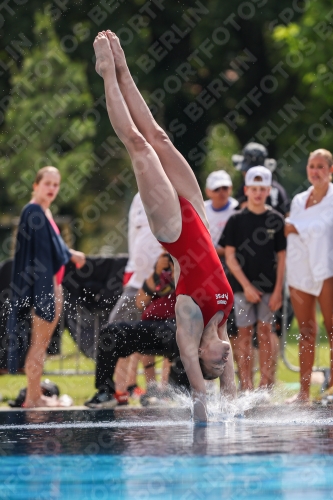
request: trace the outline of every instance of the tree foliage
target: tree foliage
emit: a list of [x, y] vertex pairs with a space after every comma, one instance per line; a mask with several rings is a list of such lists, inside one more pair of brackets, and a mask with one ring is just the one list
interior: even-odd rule
[[[12, 191], [19, 177], [26, 188], [41, 156], [62, 169], [65, 179], [77, 173], [76, 190], [68, 199], [59, 200], [59, 207], [75, 216], [88, 210], [97, 213], [96, 202], [102, 194], [108, 195], [111, 182], [118, 187], [118, 202], [99, 204], [100, 218], [94, 222], [84, 223], [84, 227], [97, 239], [106, 231], [109, 216], [123, 217], [136, 187], [133, 176], [124, 181], [118, 179], [130, 168], [128, 156], [110, 126], [105, 106], [103, 80], [95, 73], [92, 43], [98, 31], [110, 28], [120, 37], [130, 68], [155, 116], [187, 159], [202, 185], [208, 172], [222, 166], [232, 173], [231, 154], [236, 153], [250, 140], [265, 143], [271, 156], [278, 159], [278, 176], [291, 193], [304, 181], [303, 167], [308, 148], [330, 145], [329, 119], [319, 121], [330, 106], [333, 66], [331, 62], [330, 43], [332, 36], [330, 12], [331, 6], [329, 0], [258, 0], [226, 2], [219, 0], [169, 0], [139, 0], [90, 2], [86, 0], [32, 0], [28, 2], [21, 1], [11, 10], [2, 10], [0, 20], [0, 72], [0, 115], [1, 133], [7, 145], [1, 147], [3, 156], [0, 171], [3, 184], [1, 202], [3, 208], [20, 206], [28, 193]], [[15, 155], [10, 141], [37, 111], [42, 111], [46, 108], [60, 113], [47, 122], [34, 142], [26, 140], [27, 146]], [[15, 90], [36, 67], [40, 67], [40, 76], [34, 84], [34, 90], [24, 86], [25, 98], [21, 99]], [[59, 139], [73, 127], [81, 138], [73, 146]], [[61, 105], [54, 110], [54, 97], [67, 85], [72, 85], [66, 99], [60, 96]], [[56, 35], [51, 24], [34, 30], [30, 21], [36, 15], [37, 22], [51, 18]], [[326, 135], [320, 135], [320, 129], [308, 130], [316, 122], [326, 126]], [[47, 71], [48, 63], [53, 71], [46, 78]], [[304, 141], [309, 140], [311, 145], [304, 147]], [[60, 143], [58, 150], [52, 146]]]
[[299, 186], [304, 186], [305, 173], [304, 168], [307, 157], [310, 151], [319, 148], [326, 148], [331, 151], [333, 136], [333, 57], [331, 46], [333, 39], [333, 8], [331, 2], [324, 0], [308, 1], [308, 8], [300, 20], [296, 23], [291, 23], [285, 26], [277, 26], [274, 31], [274, 39], [284, 57], [291, 61], [293, 66], [290, 70], [297, 83], [295, 87], [295, 93], [302, 105], [302, 109], [281, 136], [280, 141], [280, 150], [289, 152], [288, 156], [290, 169], [285, 169], [286, 174], [291, 182], [293, 190], [298, 190]]
[[84, 116], [85, 111], [91, 107], [92, 99], [87, 84], [84, 63], [72, 62], [65, 53], [59, 50], [59, 43], [49, 16], [38, 12], [35, 16], [35, 31], [39, 41], [24, 59], [22, 67], [12, 72], [12, 95], [6, 116], [6, 124], [2, 131], [1, 144], [1, 176], [6, 185], [12, 208], [18, 210], [29, 198], [36, 171], [46, 165], [55, 165], [61, 172], [64, 182], [58, 201], [64, 206], [79, 196], [81, 182], [91, 175], [94, 167], [92, 138], [95, 134], [95, 126], [91, 119]]
[[[242, 145], [251, 138], [254, 130], [265, 124], [271, 115], [292, 93], [292, 89], [275, 92], [273, 97], [264, 91], [259, 107], [248, 98], [247, 105], [239, 104], [256, 86], [260, 87], [261, 79], [269, 74], [274, 64], [268, 51], [271, 28], [270, 24], [278, 21], [290, 11], [288, 19], [296, 20], [301, 14], [302, 8], [290, 8], [289, 0], [254, 0], [247, 2], [240, 0], [231, 3], [214, 0], [206, 2], [187, 0], [166, 2], [162, 0], [147, 1], [141, 0], [132, 0], [125, 2], [98, 2], [93, 5], [86, 0], [78, 2], [43, 2], [26, 4], [18, 11], [21, 18], [26, 10], [33, 8], [40, 10], [47, 8], [51, 14], [60, 40], [61, 47], [72, 60], [88, 62], [87, 71], [91, 93], [96, 100], [103, 94], [103, 82], [95, 73], [92, 46], [93, 39], [98, 31], [109, 27], [120, 36], [131, 69], [137, 79], [140, 89], [144, 92], [158, 119], [170, 133], [176, 145], [188, 159], [197, 174], [203, 166], [195, 160], [197, 147], [207, 134], [207, 130], [212, 124], [234, 122], [232, 130]], [[110, 135], [110, 128], [105, 111], [100, 117], [95, 144], [96, 151]], [[238, 104], [238, 118], [230, 120], [226, 115], [234, 110]], [[119, 164], [116, 160], [111, 166], [117, 168]], [[275, 142], [270, 147], [275, 153]], [[101, 180], [105, 180], [101, 169]]]

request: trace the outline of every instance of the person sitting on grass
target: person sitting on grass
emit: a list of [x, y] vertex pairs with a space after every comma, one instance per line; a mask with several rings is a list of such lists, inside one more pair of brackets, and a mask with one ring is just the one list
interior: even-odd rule
[[142, 288], [138, 290], [136, 298], [137, 307], [142, 311], [141, 321], [124, 321], [112, 322], [100, 332], [97, 355], [95, 385], [98, 392], [84, 404], [92, 408], [112, 408], [120, 404], [127, 404], [126, 379], [120, 378], [118, 371], [116, 381], [114, 381], [115, 368], [119, 358], [125, 358], [136, 352], [143, 354], [159, 355], [169, 359], [171, 363], [171, 368], [168, 381], [179, 388], [189, 390], [189, 383], [179, 356], [179, 351], [176, 341], [175, 306], [176, 299], [174, 281], [174, 267], [169, 254], [163, 253], [157, 261], [154, 271], [148, 279], [144, 281]]

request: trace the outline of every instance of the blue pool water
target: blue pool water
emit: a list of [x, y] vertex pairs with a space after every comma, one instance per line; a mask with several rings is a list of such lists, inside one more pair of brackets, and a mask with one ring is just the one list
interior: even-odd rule
[[64, 499], [97, 500], [110, 499], [178, 499], [182, 500], [235, 499], [333, 499], [333, 409], [293, 410], [289, 408], [277, 407], [248, 412], [244, 418], [222, 417], [206, 427], [195, 427], [190, 422], [188, 412], [180, 409], [64, 412], [0, 412], [0, 499], [10, 500], [23, 499], [43, 500]]
[[83, 500], [122, 499], [218, 499], [225, 498], [230, 500], [244, 498], [263, 499], [326, 499], [333, 498], [333, 457], [322, 455], [306, 455], [262, 454], [264, 455], [236, 456], [155, 457], [151, 456], [140, 457], [105, 455], [47, 456], [42, 460], [38, 457], [12, 457], [8, 459], [0, 458], [1, 493], [0, 498], [17, 499], [79, 499]]

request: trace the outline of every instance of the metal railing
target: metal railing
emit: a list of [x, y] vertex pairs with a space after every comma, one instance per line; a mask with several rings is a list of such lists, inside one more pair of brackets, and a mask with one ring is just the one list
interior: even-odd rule
[[[84, 355], [81, 351], [80, 347], [81, 341], [82, 319], [83, 313], [82, 306], [78, 305], [76, 311], [76, 321], [77, 329], [75, 335], [71, 335], [74, 337], [76, 346], [75, 359], [75, 368], [64, 368], [64, 363], [66, 356], [61, 351], [59, 358], [59, 369], [55, 370], [47, 370], [43, 373], [46, 375], [92, 375], [96, 372], [93, 370], [82, 370], [80, 366], [80, 361]], [[283, 306], [282, 311], [282, 326], [281, 324], [282, 334], [280, 340], [280, 356], [283, 362], [288, 369], [294, 372], [299, 372], [300, 368], [291, 362], [288, 358], [288, 346], [287, 342], [288, 338], [288, 330], [291, 325], [288, 325], [289, 309], [289, 289], [285, 283]], [[94, 313], [94, 331], [93, 354], [93, 359], [96, 359], [98, 345], [98, 341], [102, 315], [101, 312], [95, 311]], [[318, 327], [316, 345], [316, 359], [317, 361], [312, 371], [320, 371], [322, 372], [328, 369], [319, 366], [320, 344], [319, 328]], [[64, 318], [62, 315], [62, 332], [64, 329]], [[139, 373], [143, 373], [142, 368]]]
[[[66, 356], [63, 352], [62, 346], [60, 346], [59, 363], [59, 370], [44, 370], [44, 375], [95, 375], [95, 370], [81, 370], [80, 365], [81, 358], [86, 355], [80, 350], [81, 341], [82, 319], [82, 306], [78, 305], [76, 309], [76, 332], [72, 337], [76, 347], [75, 354], [75, 368], [64, 368], [64, 363], [66, 359]], [[100, 325], [100, 319], [103, 315], [98, 312], [94, 312], [94, 322], [93, 347], [93, 360], [96, 360]], [[63, 333], [65, 329], [65, 323], [64, 316], [62, 313], [60, 328], [61, 332]]]

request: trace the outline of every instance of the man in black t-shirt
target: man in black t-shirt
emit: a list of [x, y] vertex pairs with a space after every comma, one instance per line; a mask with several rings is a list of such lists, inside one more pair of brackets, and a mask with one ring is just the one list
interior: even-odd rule
[[261, 374], [260, 387], [270, 387], [274, 382], [274, 371], [273, 348], [271, 340], [271, 335], [274, 312], [280, 308], [282, 303], [282, 293], [285, 265], [285, 256], [286, 240], [284, 236], [284, 220], [280, 214], [264, 203], [270, 191], [272, 175], [268, 169], [262, 166], [256, 166], [247, 171], [245, 178], [245, 193], [248, 199], [248, 206], [230, 217], [224, 230], [221, 243], [225, 248], [226, 261], [231, 274], [230, 283], [234, 291], [236, 324], [238, 328], [238, 334], [233, 343], [234, 347], [242, 390], [253, 389], [252, 370], [252, 327], [257, 322], [257, 331], [259, 343], [259, 362]]

